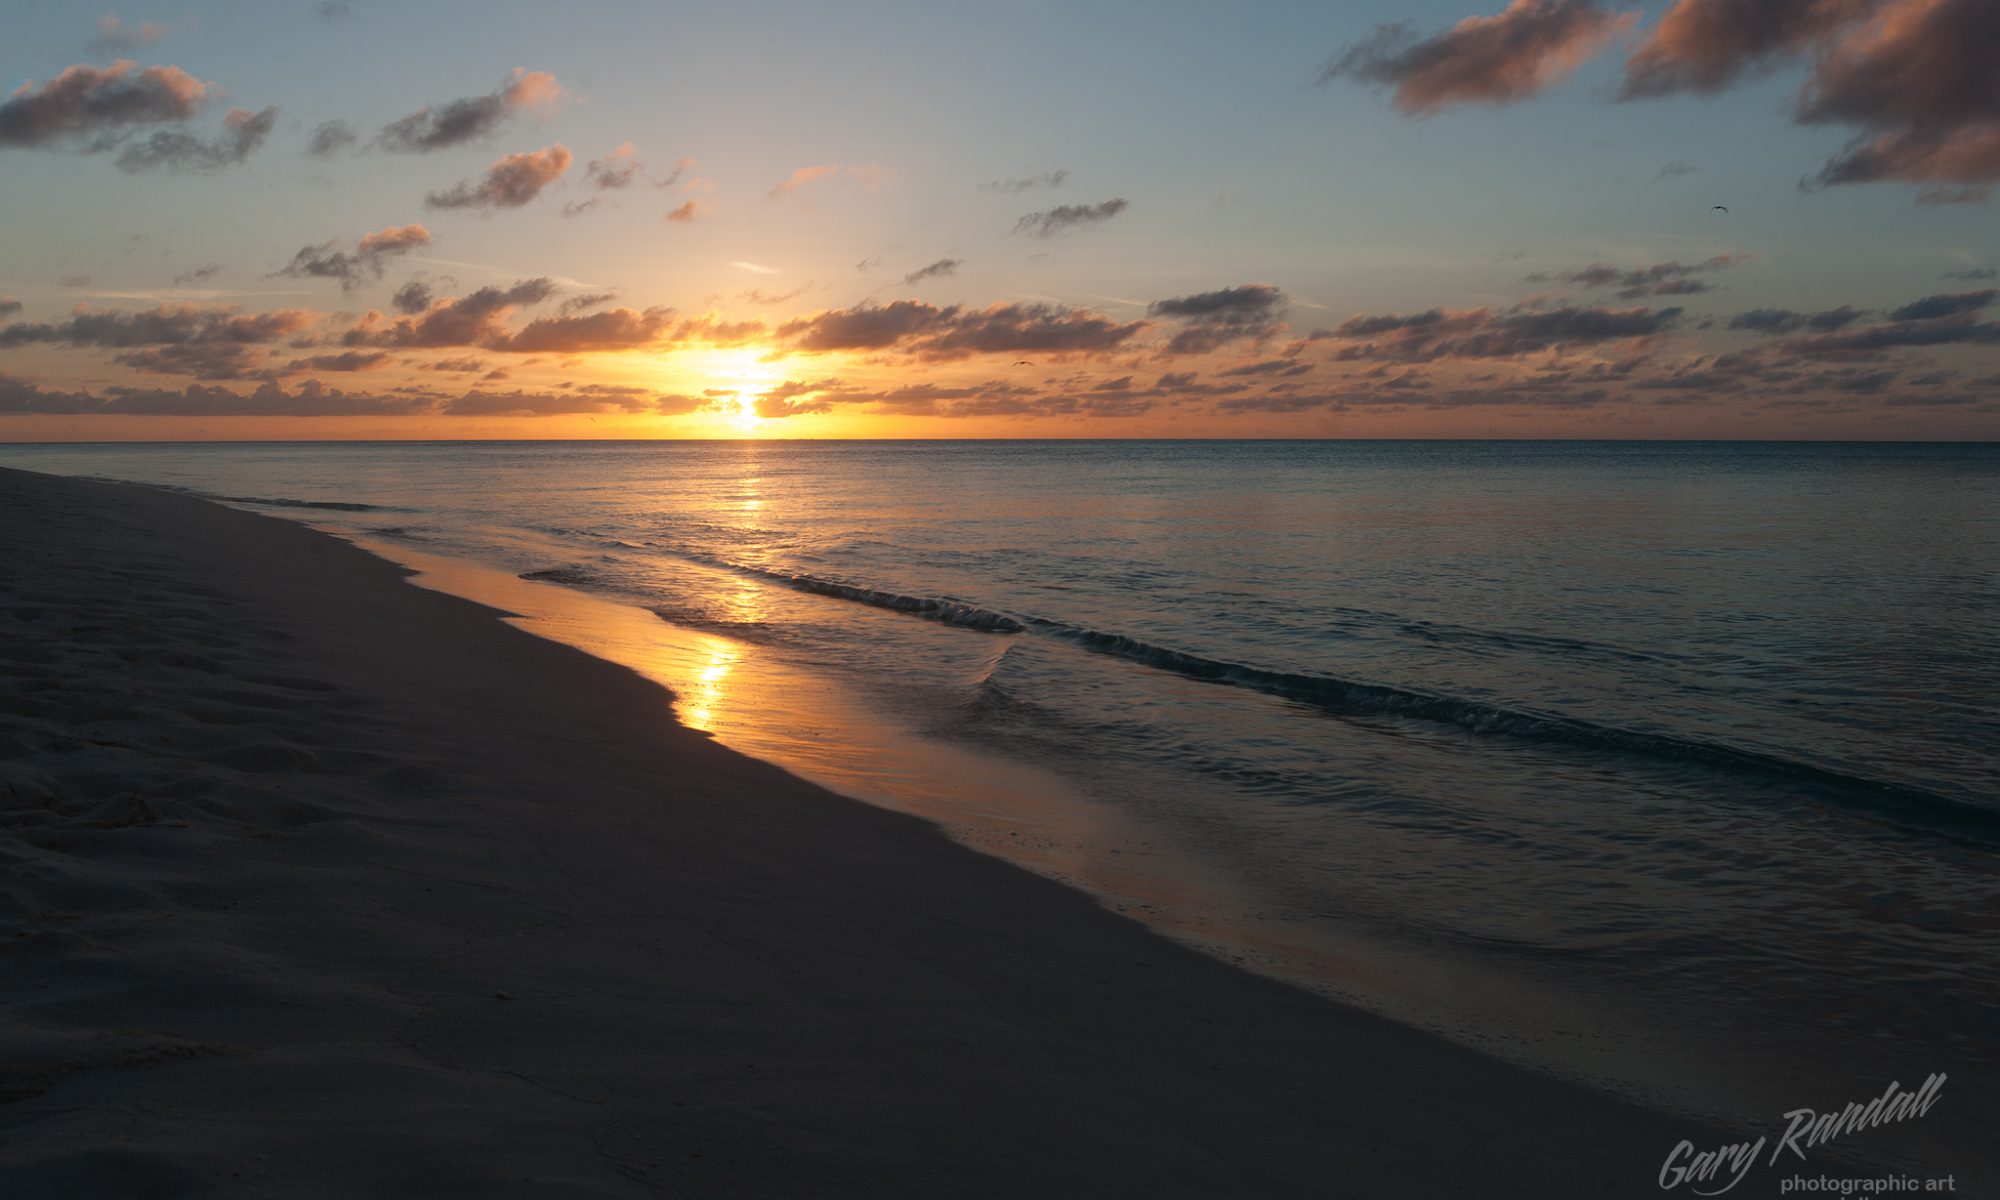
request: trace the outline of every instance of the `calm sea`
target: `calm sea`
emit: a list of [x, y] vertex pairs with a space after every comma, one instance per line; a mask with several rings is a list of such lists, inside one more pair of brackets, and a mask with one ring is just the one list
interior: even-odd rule
[[838, 787], [927, 814], [968, 840], [1096, 890], [1107, 903], [1230, 957], [1504, 1053], [1716, 1112], [1866, 1098], [1892, 1079], [1995, 1080], [2000, 1026], [2000, 447], [1925, 444], [683, 442], [20, 446], [0, 448], [4, 465], [170, 485], [338, 530], [417, 565], [481, 563], [518, 591], [488, 598], [533, 618], [537, 594], [581, 590], [646, 615], [618, 652], [676, 687], [685, 721]]

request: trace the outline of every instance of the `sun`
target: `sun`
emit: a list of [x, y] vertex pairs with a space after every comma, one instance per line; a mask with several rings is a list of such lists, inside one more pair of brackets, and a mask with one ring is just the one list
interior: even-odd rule
[[698, 348], [675, 355], [671, 367], [675, 391], [712, 397], [706, 413], [708, 420], [740, 434], [754, 434], [768, 424], [756, 411], [757, 400], [784, 379], [783, 367], [766, 359], [769, 347], [751, 346]]

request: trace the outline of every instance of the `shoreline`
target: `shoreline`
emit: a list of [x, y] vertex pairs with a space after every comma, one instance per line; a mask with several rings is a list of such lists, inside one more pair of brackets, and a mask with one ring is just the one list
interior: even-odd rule
[[1199, 955], [1048, 880], [956, 844], [930, 824], [827, 792], [675, 723], [668, 693], [629, 670], [509, 626], [495, 609], [406, 584], [408, 571], [324, 533], [170, 492], [5, 471], [4, 717], [10, 968], [0, 989], [15, 1026], [0, 1057], [0, 1172], [31, 1194], [546, 1195], [1660, 1195], [1660, 1164], [1677, 1144], [1748, 1140], [1523, 1069]]

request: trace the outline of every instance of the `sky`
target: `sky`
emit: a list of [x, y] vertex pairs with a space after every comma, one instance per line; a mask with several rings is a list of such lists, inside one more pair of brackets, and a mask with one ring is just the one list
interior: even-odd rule
[[1438, 437], [2000, 439], [2000, 5], [1990, 0], [1413, 0], [1394, 9], [1361, 3], [675, 4], [281, 0], [104, 7], [16, 0], [0, 21], [0, 440], [723, 437]]

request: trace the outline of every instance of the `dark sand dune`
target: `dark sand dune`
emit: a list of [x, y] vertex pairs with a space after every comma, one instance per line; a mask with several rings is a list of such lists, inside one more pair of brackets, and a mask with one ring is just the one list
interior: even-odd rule
[[1659, 1197], [1659, 1164], [1683, 1135], [1710, 1146], [1724, 1135], [1521, 1070], [1195, 955], [1057, 885], [955, 845], [923, 823], [833, 796], [675, 725], [666, 693], [621, 669], [508, 627], [470, 603], [403, 584], [400, 569], [306, 528], [156, 491], [0, 471], [0, 1170], [2, 1196], [1135, 1196]]

